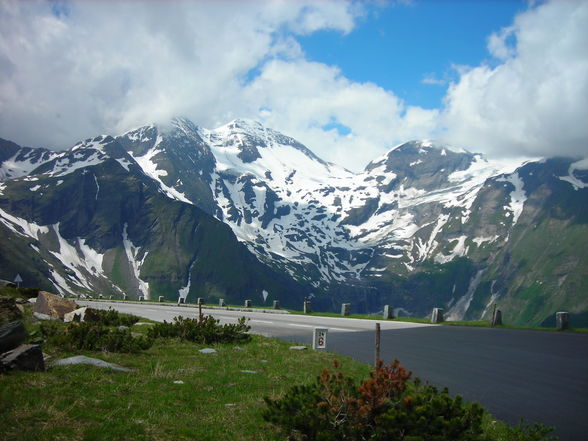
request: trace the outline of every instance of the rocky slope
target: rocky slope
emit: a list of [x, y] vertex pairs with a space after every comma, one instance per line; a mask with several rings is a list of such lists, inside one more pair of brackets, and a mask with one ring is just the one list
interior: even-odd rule
[[[536, 325], [560, 308], [579, 313], [588, 309], [588, 261], [587, 250], [588, 163], [570, 159], [552, 159], [525, 163], [490, 161], [478, 155], [425, 141], [403, 143], [369, 164], [362, 173], [353, 173], [324, 161], [295, 140], [252, 121], [237, 120], [214, 130], [201, 129], [186, 119], [176, 119], [166, 126], [147, 125], [116, 137], [97, 137], [61, 153], [21, 148], [6, 141], [1, 144], [0, 226], [13, 241], [29, 239], [22, 252], [36, 268], [47, 262], [45, 272], [62, 291], [107, 289], [114, 293], [128, 291], [172, 298], [189, 293], [193, 296], [228, 295], [260, 298], [260, 292], [278, 292], [280, 300], [295, 303], [304, 295], [312, 296], [317, 309], [336, 309], [341, 301], [352, 301], [355, 310], [376, 312], [387, 302], [411, 314], [424, 315], [434, 306], [445, 307], [452, 319], [487, 317], [493, 302], [503, 308], [506, 321]], [[210, 249], [205, 259], [196, 250], [202, 243], [189, 231], [201, 228], [194, 223], [215, 230], [214, 235], [204, 234]], [[229, 262], [247, 261], [258, 273], [236, 264], [228, 276], [224, 252], [228, 244], [240, 253]], [[235, 285], [231, 280], [238, 274], [249, 282]], [[224, 289], [206, 288], [209, 278]], [[11, 260], [6, 247], [0, 254], [5, 261]], [[71, 262], [64, 263], [68, 245]], [[11, 277], [6, 266], [0, 277]], [[198, 286], [189, 277], [198, 273]]]

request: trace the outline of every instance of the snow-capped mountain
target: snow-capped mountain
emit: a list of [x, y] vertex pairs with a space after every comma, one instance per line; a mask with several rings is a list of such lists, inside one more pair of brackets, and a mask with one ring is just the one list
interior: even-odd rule
[[[93, 184], [93, 204], [100, 204], [105, 196], [99, 171], [108, 165], [126, 182], [132, 177], [170, 203], [203, 212], [229, 226], [233, 234], [269, 270], [290, 281], [298, 295], [312, 295], [317, 308], [335, 309], [341, 301], [351, 301], [359, 311], [377, 311], [385, 302], [420, 316], [434, 306], [445, 306], [453, 318], [486, 316], [493, 301], [520, 309], [510, 313], [514, 320], [537, 323], [546, 318], [547, 306], [519, 299], [531, 292], [551, 298], [550, 289], [558, 292], [558, 305], [583, 312], [588, 305], [588, 299], [577, 295], [576, 285], [587, 281], [586, 222], [588, 163], [562, 159], [527, 162], [487, 160], [481, 155], [422, 140], [401, 144], [370, 163], [362, 173], [354, 173], [322, 160], [297, 141], [251, 120], [237, 120], [211, 131], [179, 117], [166, 126], [148, 125], [115, 137], [96, 137], [61, 153], [22, 148], [6, 142], [0, 145], [0, 207], [1, 223], [15, 231], [20, 224], [36, 241], [42, 229], [65, 225], [66, 211], [37, 223], [29, 200], [41, 205], [51, 197], [39, 195], [47, 189], [57, 190], [66, 176], [75, 175], [77, 183]], [[153, 282], [146, 282], [149, 258], [141, 252], [131, 231], [124, 221], [124, 202], [111, 215], [120, 218], [110, 243], [101, 235], [99, 251], [92, 245], [95, 216], [77, 220], [77, 231], [64, 236], [60, 251], [76, 236], [78, 261], [65, 266], [74, 273], [90, 261], [97, 272], [111, 264], [89, 256], [119, 247], [129, 262], [125, 271], [134, 282], [134, 294], [160, 295]], [[575, 243], [549, 245], [573, 257], [564, 265], [554, 265], [522, 271], [532, 257], [526, 248], [536, 241], [551, 240], [542, 234], [559, 228], [577, 239]], [[198, 259], [177, 263], [178, 280], [169, 282], [164, 294], [171, 298], [180, 295], [204, 296], [202, 289], [188, 283], [200, 265]], [[93, 284], [75, 284], [68, 290], [59, 279], [68, 280], [54, 265], [53, 282], [65, 292], [80, 287], [95, 291]], [[62, 263], [64, 251], [52, 252]], [[154, 223], [161, 218], [153, 210]]]

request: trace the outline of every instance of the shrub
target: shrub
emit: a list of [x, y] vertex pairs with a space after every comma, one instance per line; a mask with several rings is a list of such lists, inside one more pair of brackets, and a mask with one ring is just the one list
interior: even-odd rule
[[314, 384], [294, 387], [287, 392], [283, 398], [276, 400], [265, 398], [267, 407], [263, 414], [264, 419], [280, 427], [288, 434], [310, 441], [360, 440], [389, 441], [472, 441], [481, 440], [481, 425], [483, 410], [478, 406], [464, 404], [460, 397], [452, 398], [445, 390], [440, 392], [434, 387], [415, 381], [413, 385], [407, 382], [411, 375], [396, 361], [386, 367], [380, 361], [368, 378], [358, 386], [340, 372], [337, 363], [333, 374], [326, 369]]
[[131, 326], [138, 322], [141, 319], [138, 317], [133, 315], [120, 313], [112, 308], [107, 309], [109, 310], [104, 310], [92, 309], [92, 313], [97, 317], [99, 322], [106, 326]]
[[72, 322], [65, 325], [57, 322], [45, 322], [41, 324], [41, 332], [48, 343], [67, 351], [79, 350], [121, 352], [138, 352], [141, 350], [148, 349], [152, 344], [152, 339], [147, 337], [133, 337], [129, 330], [111, 329], [107, 328], [103, 324], [94, 322]]
[[148, 335], [153, 338], [176, 338], [202, 344], [241, 342], [247, 341], [251, 338], [247, 333], [251, 327], [246, 324], [247, 319], [243, 317], [239, 319], [237, 324], [230, 324], [220, 325], [220, 321], [210, 316], [202, 316], [197, 319], [184, 318], [180, 316], [174, 318], [172, 323], [166, 321], [156, 324], [148, 330]]
[[538, 423], [530, 424], [524, 424], [522, 418], [516, 426], [511, 426], [495, 421], [494, 421], [487, 427], [486, 431], [488, 439], [494, 441], [553, 441], [559, 438], [550, 434], [553, 432], [553, 427], [549, 427]]

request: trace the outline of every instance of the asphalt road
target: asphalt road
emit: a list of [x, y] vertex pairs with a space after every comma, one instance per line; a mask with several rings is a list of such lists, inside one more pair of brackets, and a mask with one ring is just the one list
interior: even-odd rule
[[[528, 423], [538, 422], [555, 427], [561, 441], [588, 441], [588, 334], [557, 333], [552, 332], [427, 325], [382, 321], [381, 357], [387, 362], [397, 359], [417, 376], [439, 387], [448, 387], [452, 394], [461, 394], [466, 400], [480, 403], [499, 419], [515, 425], [521, 417]], [[204, 309], [204, 313], [213, 315], [224, 323], [233, 323], [243, 315], [249, 316], [252, 332], [311, 345], [313, 327], [329, 327], [327, 343], [329, 351], [348, 356], [365, 363], [374, 363], [374, 321], [344, 318], [329, 318], [298, 315]], [[193, 307], [165, 306], [155, 304], [91, 302], [94, 307], [114, 307], [122, 312], [128, 312], [155, 320], [169, 320], [177, 315], [196, 316], [198, 310]]]

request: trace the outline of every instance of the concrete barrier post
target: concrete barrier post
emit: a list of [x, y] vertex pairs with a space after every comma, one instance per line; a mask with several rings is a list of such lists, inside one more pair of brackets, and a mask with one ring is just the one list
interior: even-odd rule
[[128, 300], [128, 296], [125, 294], [123, 294], [123, 300]]
[[502, 315], [501, 310], [497, 309], [494, 312], [491, 325], [494, 326], [502, 325]]
[[311, 304], [310, 300], [305, 300], [303, 306], [303, 313], [306, 314], [310, 313], [311, 311]]
[[383, 318], [385, 320], [386, 320], [394, 318], [393, 312], [393, 308], [389, 305], [384, 305]]
[[158, 300], [160, 303], [163, 302], [164, 302], [164, 296], [160, 296], [159, 295]]
[[557, 312], [556, 315], [556, 327], [558, 331], [562, 331], [568, 329], [569, 327], [569, 313], [567, 312]]
[[100, 293], [98, 298], [100, 299], [103, 299], [103, 295], [101, 294]]
[[184, 304], [185, 302], [185, 298], [183, 297], [179, 297], [178, 302], [178, 304]]
[[244, 307], [249, 308], [252, 306], [252, 301], [248, 299], [246, 301], [245, 299]]
[[139, 301], [144, 301], [144, 296], [139, 296]]
[[201, 297], [197, 298], [197, 304], [200, 305], [204, 304], [204, 298], [199, 298]]
[[279, 300], [274, 300], [273, 303], [273, 309], [280, 309], [280, 304]]
[[343, 303], [341, 307], [341, 316], [343, 316], [344, 317], [349, 315], [350, 313], [350, 303]]
[[112, 300], [113, 298], [113, 297], [111, 294], [109, 297], [109, 300]]
[[222, 299], [219, 299], [219, 307], [225, 307], [225, 304], [224, 299], [220, 298]]
[[441, 308], [434, 308], [432, 314], [431, 323], [435, 324], [440, 323], [444, 321], [444, 317], [443, 314], [444, 310]]

